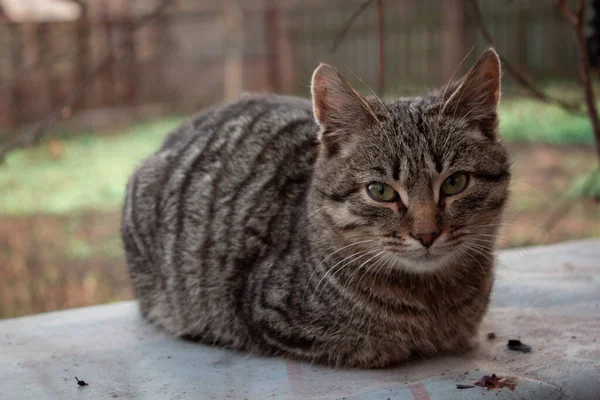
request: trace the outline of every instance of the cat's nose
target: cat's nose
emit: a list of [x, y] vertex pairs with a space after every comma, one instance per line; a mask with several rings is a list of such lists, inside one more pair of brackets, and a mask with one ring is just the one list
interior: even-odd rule
[[440, 231], [435, 231], [437, 232], [421, 233], [411, 234], [412, 237], [421, 242], [421, 243], [424, 247], [429, 248], [440, 234]]

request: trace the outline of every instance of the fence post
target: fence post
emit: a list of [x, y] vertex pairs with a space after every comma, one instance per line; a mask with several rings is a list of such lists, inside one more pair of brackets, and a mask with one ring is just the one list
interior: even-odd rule
[[516, 21], [515, 40], [517, 67], [522, 74], [526, 74], [528, 70], [527, 40], [528, 32], [528, 16], [525, 11], [520, 9], [517, 14], [515, 19]]
[[23, 68], [24, 60], [23, 54], [24, 48], [22, 38], [21, 25], [16, 23], [9, 23], [9, 29], [11, 38], [10, 43], [12, 79], [11, 86], [11, 93], [10, 95], [12, 99], [10, 112], [13, 126], [18, 126], [21, 121], [22, 97], [20, 69]]
[[[100, 85], [102, 89], [102, 106], [107, 107], [114, 106], [116, 99], [116, 95], [115, 90], [116, 86], [115, 65], [117, 61], [113, 54], [113, 59], [114, 61], [107, 65], [103, 73], [98, 76]], [[113, 36], [115, 25], [113, 18], [114, 16], [109, 7], [109, 3], [105, 0], [102, 3], [102, 12], [101, 16], [102, 24], [104, 30], [105, 44], [107, 52], [112, 51], [113, 43]]]
[[[15, 120], [13, 102], [14, 102], [13, 95], [13, 89], [15, 86], [15, 80], [17, 77], [17, 72], [13, 67], [12, 62], [8, 67], [6, 72], [1, 75], [7, 80], [4, 82], [0, 82], [0, 130], [9, 130], [15, 127]], [[2, 11], [0, 8], [0, 22], [4, 23], [8, 34], [9, 39], [8, 43], [13, 43], [14, 39], [13, 33], [15, 25], [6, 18], [2, 21]], [[12, 54], [9, 54], [10, 59], [12, 60]]]
[[[85, 1], [77, 1], [80, 8], [80, 15], [77, 24], [77, 85], [81, 85], [88, 73], [88, 60], [90, 56], [89, 48], [90, 44], [90, 34], [88, 6]], [[87, 106], [87, 97], [85, 93], [79, 102], [79, 106], [82, 110]]]
[[294, 87], [294, 76], [292, 54], [291, 48], [285, 26], [284, 15], [280, 1], [273, 0], [269, 0], [266, 11], [265, 16], [266, 21], [265, 28], [266, 41], [268, 50], [268, 81], [273, 92], [288, 92]]
[[446, 81], [450, 79], [464, 57], [468, 53], [465, 46], [466, 32], [466, 2], [462, 0], [443, 0], [442, 19], [442, 53], [440, 58], [442, 61], [442, 80]]
[[[32, 75], [39, 79], [40, 86], [38, 90], [38, 96], [41, 97], [44, 103], [40, 114], [45, 114], [49, 112], [54, 108], [53, 95], [56, 90], [53, 83], [54, 64], [51, 58], [51, 40], [50, 31], [52, 24], [45, 22], [39, 22], [35, 25], [36, 29], [36, 35], [38, 50], [37, 58], [32, 73]], [[36, 111], [35, 118], [41, 118]]]
[[224, 70], [224, 100], [229, 101], [235, 99], [242, 93], [243, 86], [244, 48], [244, 15], [238, 0], [223, 0], [222, 5], [223, 17], [225, 29], [226, 43]]
[[124, 5], [124, 24], [123, 29], [129, 37], [126, 42], [125, 57], [126, 71], [125, 86], [125, 102], [131, 107], [135, 107], [138, 102], [138, 98], [139, 74], [137, 64], [136, 39], [134, 29], [134, 20], [132, 16], [131, 5], [130, 3]]

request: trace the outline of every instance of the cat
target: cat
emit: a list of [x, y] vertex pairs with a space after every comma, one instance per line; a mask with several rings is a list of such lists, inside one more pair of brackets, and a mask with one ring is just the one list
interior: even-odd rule
[[312, 100], [268, 94], [246, 94], [235, 102], [202, 111], [169, 134], [160, 149], [137, 167], [128, 183], [121, 228], [128, 269], [142, 316], [173, 335], [261, 355], [281, 355], [332, 366], [371, 368], [387, 367], [412, 359], [469, 347], [487, 308], [494, 277], [494, 248], [510, 182], [508, 154], [498, 134], [497, 106], [500, 98], [500, 61], [494, 49], [487, 49], [464, 77], [420, 98], [402, 98], [385, 103], [375, 96], [361, 96], [334, 67], [321, 63], [312, 75]]

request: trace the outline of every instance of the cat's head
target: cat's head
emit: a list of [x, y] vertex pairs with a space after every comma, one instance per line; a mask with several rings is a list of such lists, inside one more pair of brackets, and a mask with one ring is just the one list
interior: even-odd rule
[[468, 260], [470, 255], [479, 254], [489, 255], [495, 239], [503, 208], [508, 196], [509, 164], [506, 150], [497, 134], [497, 107], [500, 95], [500, 57], [489, 48], [462, 79], [426, 96], [418, 98], [401, 98], [385, 105], [378, 98], [361, 96], [336, 69], [323, 63], [315, 70], [312, 80], [313, 107], [316, 120], [320, 127], [320, 146], [311, 189], [311, 205], [325, 237], [337, 246], [367, 252], [361, 260], [369, 261], [386, 260], [390, 266], [414, 272], [433, 272], [453, 261]]

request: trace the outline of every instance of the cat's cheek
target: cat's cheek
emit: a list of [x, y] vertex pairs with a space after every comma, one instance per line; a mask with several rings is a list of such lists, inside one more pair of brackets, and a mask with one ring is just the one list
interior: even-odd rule
[[349, 206], [347, 204], [343, 206], [336, 208], [333, 214], [336, 220], [345, 225], [354, 224], [360, 225], [364, 223], [364, 219], [358, 216], [351, 211]]

